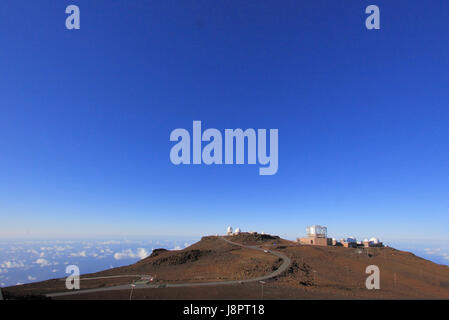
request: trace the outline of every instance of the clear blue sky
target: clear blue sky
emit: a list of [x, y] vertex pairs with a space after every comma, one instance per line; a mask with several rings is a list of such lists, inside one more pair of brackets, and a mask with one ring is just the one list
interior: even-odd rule
[[[48, 237], [103, 235], [200, 235], [224, 232], [226, 225], [296, 237], [303, 234], [308, 224], [327, 224], [331, 236], [354, 235], [360, 237], [378, 236], [382, 238], [449, 239], [449, 2], [441, 0], [423, 1], [290, 1], [99, 1], [1, 0], [0, 9], [0, 237]], [[279, 128], [279, 170], [275, 176], [258, 176], [258, 165], [230, 166], [175, 166], [169, 161], [170, 133], [175, 128], [191, 128], [193, 120], [201, 120], [207, 128]], [[365, 27], [365, 6], [376, 3], [381, 9], [381, 31], [368, 31]], [[81, 11], [81, 30], [65, 30], [65, 6], [77, 4]]]

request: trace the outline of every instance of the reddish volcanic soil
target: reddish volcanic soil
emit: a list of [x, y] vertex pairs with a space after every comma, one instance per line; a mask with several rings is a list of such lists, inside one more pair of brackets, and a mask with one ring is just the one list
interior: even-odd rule
[[[409, 253], [389, 248], [372, 248], [358, 249], [338, 247], [324, 247], [301, 245], [297, 243], [266, 235], [253, 235], [244, 233], [238, 236], [226, 237], [234, 242], [254, 246], [283, 253], [291, 259], [290, 267], [279, 276], [265, 281], [263, 292], [263, 299], [449, 299], [449, 267], [433, 263]], [[148, 275], [155, 276], [155, 284], [191, 283], [248, 279], [270, 274], [282, 264], [282, 260], [271, 254], [249, 248], [244, 248], [228, 243], [217, 237], [209, 236], [183, 250], [170, 251], [166, 250], [155, 250], [151, 256], [131, 265], [82, 276], [81, 279], [107, 276]], [[132, 299], [262, 299], [262, 288], [260, 283], [249, 283], [192, 287], [135, 289]], [[64, 279], [56, 279], [30, 284], [5, 288], [4, 295], [8, 298], [38, 297], [48, 293], [66, 291]], [[129, 284], [140, 277], [133, 276], [128, 277], [81, 280], [81, 289], [98, 288]], [[130, 290], [96, 292], [58, 297], [56, 299], [129, 299]], [[380, 290], [366, 290], [365, 281], [368, 276], [364, 271], [368, 265], [377, 265], [380, 270]]]

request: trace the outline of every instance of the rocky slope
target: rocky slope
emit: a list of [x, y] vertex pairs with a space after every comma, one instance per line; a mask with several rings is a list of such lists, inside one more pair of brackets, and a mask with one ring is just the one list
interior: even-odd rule
[[[324, 247], [301, 245], [275, 236], [245, 233], [237, 236], [227, 237], [233, 241], [248, 246], [254, 246], [283, 253], [291, 259], [291, 263], [287, 271], [265, 283], [264, 298], [281, 299], [326, 298], [361, 299], [449, 299], [449, 267], [433, 263], [409, 253], [389, 248], [372, 248], [358, 249], [338, 247]], [[154, 250], [150, 256], [132, 265], [81, 276], [81, 289], [99, 288], [128, 284], [151, 275], [156, 284], [213, 282], [218, 281], [250, 279], [271, 273], [282, 263], [279, 258], [266, 252], [230, 244], [215, 236], [209, 236], [185, 249], [171, 251], [163, 249]], [[203, 287], [136, 289], [135, 298], [148, 299], [254, 299], [260, 297], [260, 284], [256, 282], [237, 285], [220, 285]], [[38, 297], [53, 292], [66, 291], [64, 279], [54, 279], [41, 282], [5, 288], [3, 293], [8, 297]], [[127, 299], [129, 291], [122, 290], [63, 297], [82, 299]], [[380, 270], [381, 290], [366, 290], [365, 281], [368, 276], [365, 272], [368, 265], [377, 265]]]

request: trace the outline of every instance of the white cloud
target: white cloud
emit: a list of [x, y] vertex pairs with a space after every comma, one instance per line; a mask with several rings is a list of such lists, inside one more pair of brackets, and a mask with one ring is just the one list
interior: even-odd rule
[[426, 248], [424, 249], [427, 254], [434, 255], [439, 255], [441, 251], [441, 248]]
[[150, 253], [145, 249], [143, 248], [137, 248], [137, 250], [135, 254], [131, 249], [127, 249], [120, 252], [116, 252], [113, 257], [117, 260], [126, 259], [131, 259], [136, 258], [143, 259], [149, 256]]
[[4, 261], [0, 266], [0, 267], [8, 269], [13, 268], [22, 268], [26, 266], [20, 261], [10, 260], [12, 261]]
[[70, 256], [75, 257], [85, 257], [87, 256], [86, 251], [80, 251], [82, 252], [75, 253], [71, 253]]
[[35, 263], [40, 265], [40, 267], [50, 266], [52, 264], [49, 261], [43, 258], [40, 258], [36, 260]]
[[108, 241], [100, 242], [100, 244], [107, 245], [115, 244], [119, 244], [122, 242], [114, 240], [110, 240]]
[[446, 260], [449, 260], [449, 254], [446, 252], [444, 252], [440, 249], [442, 248], [426, 248], [423, 250], [427, 253], [426, 254], [438, 256]]
[[184, 242], [184, 247], [183, 247], [180, 245], [176, 245], [174, 248], [174, 250], [181, 250], [189, 246], [190, 244], [186, 242], [185, 244]]
[[28, 253], [32, 253], [36, 255], [39, 255], [39, 252], [37, 250], [33, 249], [31, 249], [27, 250]]

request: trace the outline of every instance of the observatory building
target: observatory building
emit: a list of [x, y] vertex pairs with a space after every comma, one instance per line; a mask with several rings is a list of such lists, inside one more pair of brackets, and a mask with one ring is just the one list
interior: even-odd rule
[[230, 226], [228, 226], [227, 231], [227, 235], [232, 235], [233, 233], [233, 228]]
[[332, 245], [332, 239], [328, 238], [327, 237], [327, 227], [318, 225], [314, 225], [306, 228], [307, 236], [307, 237], [297, 239], [298, 242], [302, 244], [314, 245], [318, 245], [323, 246]]
[[349, 237], [345, 239], [338, 241], [335, 239], [327, 237], [327, 227], [318, 225], [314, 225], [306, 228], [307, 236], [302, 238], [297, 238], [297, 242], [301, 244], [311, 245], [326, 246], [342, 246], [347, 248], [368, 247], [383, 247], [383, 243], [376, 238], [365, 239], [364, 241], [359, 241], [354, 237]]
[[[356, 248], [358, 245], [358, 243], [355, 237], [351, 236], [346, 239], [341, 239], [339, 243], [339, 245], [349, 248]], [[338, 243], [337, 244], [338, 246]]]

